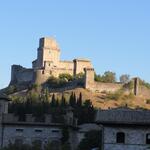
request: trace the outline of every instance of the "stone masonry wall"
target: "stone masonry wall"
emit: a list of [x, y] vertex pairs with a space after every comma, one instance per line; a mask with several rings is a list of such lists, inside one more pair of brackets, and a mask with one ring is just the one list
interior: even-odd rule
[[[45, 144], [52, 141], [59, 141], [62, 136], [61, 133], [61, 129], [58, 127], [47, 127], [33, 126], [11, 125], [12, 126], [6, 125], [5, 126], [3, 133], [3, 146], [7, 146], [10, 142], [14, 143], [16, 139], [22, 139], [23, 141], [23, 143], [30, 144], [32, 144], [33, 141], [38, 140], [42, 141], [43, 144]], [[19, 129], [21, 130], [16, 130]]]
[[[150, 133], [150, 129], [149, 127], [145, 128], [132, 127], [110, 127], [104, 126], [104, 150], [147, 150], [145, 149], [149, 147], [149, 145], [146, 145], [146, 134], [149, 133]], [[125, 142], [124, 144], [120, 144], [116, 143], [116, 136], [117, 132], [124, 132], [125, 134]]]
[[75, 75], [80, 73], [84, 73], [84, 69], [87, 68], [92, 68], [92, 64], [91, 61], [82, 59], [78, 60], [80, 59], [75, 59], [74, 62], [74, 73]]
[[109, 92], [114, 92], [120, 89], [123, 85], [118, 83], [108, 83], [96, 82], [94, 79], [94, 69], [92, 68], [86, 68], [85, 71], [85, 88], [91, 91], [96, 92], [100, 92], [104, 91]]
[[122, 85], [122, 84], [117, 83], [119, 84], [115, 83], [104, 83], [100, 82], [102, 83], [94, 82], [95, 83], [91, 86], [92, 90], [92, 91], [99, 92], [107, 91], [108, 92], [114, 92], [120, 89], [121, 89]]
[[73, 61], [60, 61], [59, 64], [59, 68], [68, 69], [72, 69], [73, 71], [74, 67]]
[[21, 84], [25, 82], [32, 82], [33, 80], [33, 73], [34, 73], [33, 69], [28, 69], [18, 65], [14, 65], [12, 66], [11, 79], [11, 84], [14, 84], [12, 83], [17, 84]]

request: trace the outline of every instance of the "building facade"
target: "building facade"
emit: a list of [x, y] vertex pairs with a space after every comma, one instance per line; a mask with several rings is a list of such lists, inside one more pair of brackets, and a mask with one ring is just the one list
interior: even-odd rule
[[96, 122], [101, 125], [103, 126], [103, 149], [106, 150], [148, 150], [150, 147], [150, 111], [146, 110], [134, 110], [122, 108], [122, 109], [117, 108], [119, 109], [105, 110], [100, 110], [97, 115]]
[[62, 133], [64, 126], [68, 127], [69, 133], [69, 142], [71, 146], [71, 150], [75, 150], [80, 142], [84, 137], [85, 133], [89, 131], [94, 130], [101, 131], [101, 139], [100, 143], [101, 143], [102, 150], [148, 150], [150, 147], [150, 111], [146, 110], [134, 110], [125, 108], [121, 108], [106, 110], [99, 110], [97, 113], [96, 118], [94, 123], [90, 123], [78, 125], [73, 116], [71, 109], [68, 109], [65, 116], [65, 123], [56, 123], [52, 122], [52, 118], [51, 115], [45, 115], [45, 120], [43, 121], [37, 122], [32, 114], [26, 114], [26, 121], [20, 121], [18, 117], [13, 114], [8, 113], [8, 106], [9, 100], [5, 97], [0, 96], [0, 147], [6, 147], [10, 143], [26, 144], [30, 144], [37, 143], [43, 146], [50, 142], [58, 145], [58, 150], [61, 143]]

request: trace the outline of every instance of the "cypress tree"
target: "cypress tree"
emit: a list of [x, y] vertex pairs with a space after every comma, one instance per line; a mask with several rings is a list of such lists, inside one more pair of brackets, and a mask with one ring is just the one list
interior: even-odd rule
[[57, 106], [56, 105], [55, 93], [54, 95], [53, 93], [50, 105], [53, 107]]
[[77, 106], [80, 107], [82, 106], [82, 94], [81, 91], [79, 97], [77, 101]]
[[61, 106], [64, 107], [66, 106], [66, 100], [63, 94], [62, 95], [61, 102]]

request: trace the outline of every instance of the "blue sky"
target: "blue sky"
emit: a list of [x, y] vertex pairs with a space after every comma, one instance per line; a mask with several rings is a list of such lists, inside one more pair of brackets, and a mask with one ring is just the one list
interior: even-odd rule
[[118, 78], [122, 74], [126, 73], [132, 76], [139, 76], [150, 83], [150, 60], [149, 62], [150, 54], [150, 0], [73, 0], [18, 0], [1, 0], [0, 5], [0, 89], [9, 84], [11, 74], [10, 70], [12, 64], [19, 64], [27, 67], [31, 67], [31, 63], [36, 57], [36, 50], [38, 46], [38, 41], [40, 37], [47, 36], [54, 36], [58, 42], [61, 49], [61, 58], [69, 60], [78, 57], [86, 57], [92, 60], [95, 69], [98, 74], [108, 70], [116, 72]]

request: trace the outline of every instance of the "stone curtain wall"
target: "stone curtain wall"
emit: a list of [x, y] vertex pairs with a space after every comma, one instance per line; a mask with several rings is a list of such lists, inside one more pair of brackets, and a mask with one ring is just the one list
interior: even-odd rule
[[93, 82], [93, 85], [91, 85], [91, 90], [97, 92], [104, 92], [102, 91], [110, 92], [114, 92], [120, 89], [121, 89], [122, 85], [123, 84], [111, 83], [104, 83], [100, 82], [102, 83], [97, 82]]
[[104, 92], [102, 91], [110, 92], [114, 92], [120, 89], [122, 89], [120, 88], [124, 85], [123, 84], [115, 83], [110, 83], [96, 82], [94, 79], [94, 75], [95, 73], [93, 68], [85, 68], [85, 88], [94, 92]]
[[33, 69], [28, 69], [18, 65], [14, 65], [12, 66], [11, 79], [11, 84], [21, 84], [26, 82], [26, 83], [34, 81], [33, 80]]

